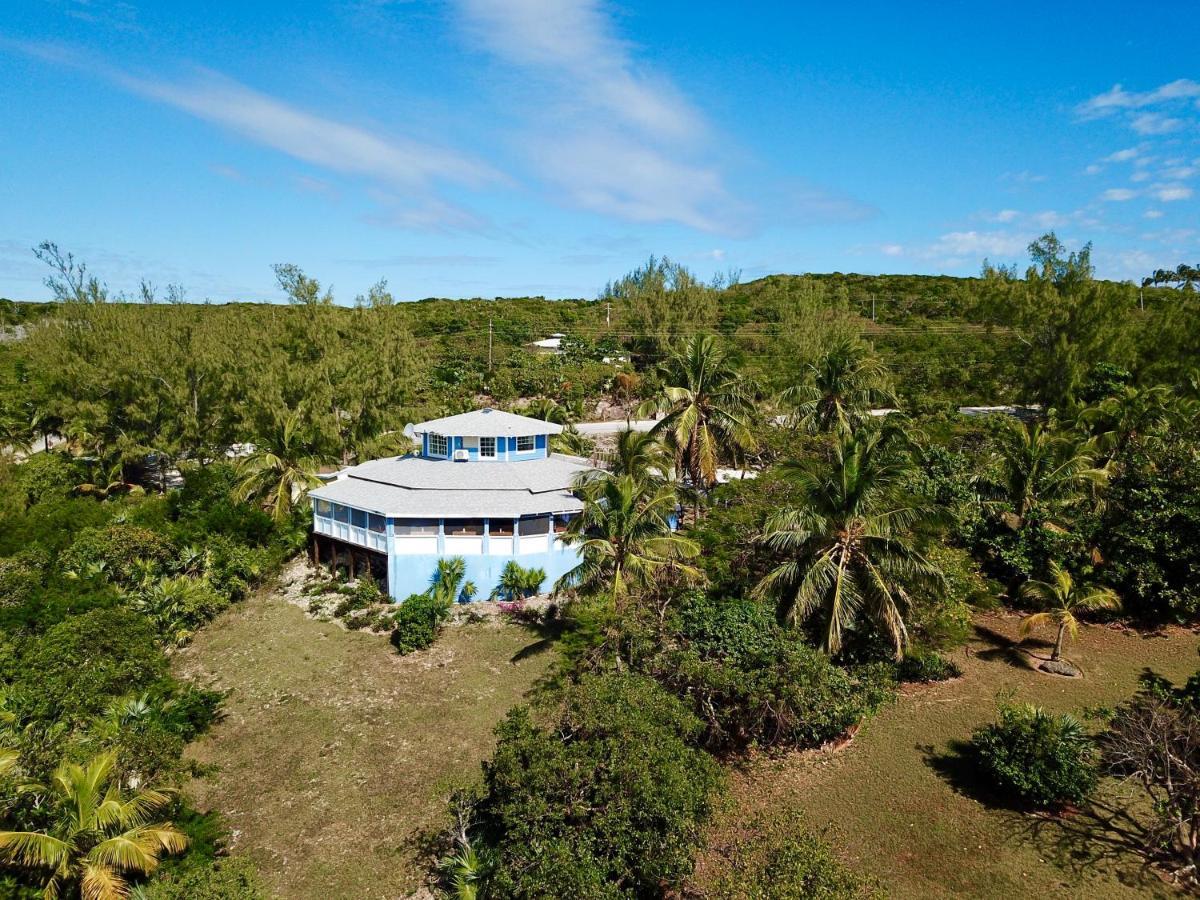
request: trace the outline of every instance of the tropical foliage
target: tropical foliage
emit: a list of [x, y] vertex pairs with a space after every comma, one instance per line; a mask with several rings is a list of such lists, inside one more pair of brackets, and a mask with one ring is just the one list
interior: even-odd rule
[[909, 602], [907, 583], [921, 581], [936, 589], [941, 573], [913, 546], [908, 532], [931, 513], [906, 491], [910, 467], [896, 431], [885, 429], [842, 434], [834, 445], [831, 460], [786, 461], [782, 472], [797, 485], [800, 503], [769, 516], [762, 535], [763, 544], [782, 560], [758, 585], [756, 594], [776, 600], [780, 620], [791, 622], [817, 620], [822, 646], [830, 655], [841, 652], [847, 633], [867, 620], [886, 636], [900, 659], [909, 640], [904, 616]]

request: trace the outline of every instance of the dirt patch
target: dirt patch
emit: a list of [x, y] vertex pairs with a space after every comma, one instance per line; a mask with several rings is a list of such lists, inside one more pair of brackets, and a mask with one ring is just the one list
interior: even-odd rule
[[399, 658], [384, 638], [309, 617], [301, 605], [280, 594], [258, 594], [230, 610], [197, 637], [175, 660], [176, 671], [193, 682], [230, 691], [223, 720], [188, 752], [197, 762], [218, 766], [214, 774], [189, 787], [200, 808], [220, 810], [234, 834], [234, 850], [251, 855], [278, 896], [290, 898], [395, 898], [423, 889], [426, 870], [417, 845], [423, 831], [442, 826], [447, 796], [454, 787], [478, 777], [480, 762], [492, 752], [494, 726], [544, 672], [552, 654], [528, 652], [545, 641], [531, 631], [500, 620], [450, 627], [431, 650]]

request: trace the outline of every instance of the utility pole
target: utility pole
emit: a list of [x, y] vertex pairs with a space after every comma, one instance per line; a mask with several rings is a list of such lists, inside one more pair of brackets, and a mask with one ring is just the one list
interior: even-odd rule
[[872, 293], [871, 298], [871, 314], [872, 322], [875, 323], [876, 321], [876, 299]]
[[491, 317], [489, 317], [488, 336], [488, 369], [490, 375], [493, 370], [493, 321]]
[[611, 301], [606, 304], [606, 326], [611, 326]]

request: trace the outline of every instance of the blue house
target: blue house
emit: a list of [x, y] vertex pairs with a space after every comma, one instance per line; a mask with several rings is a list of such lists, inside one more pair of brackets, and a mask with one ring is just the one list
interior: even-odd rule
[[546, 570], [545, 590], [579, 562], [579, 553], [561, 541], [563, 531], [584, 506], [571, 490], [577, 475], [592, 468], [585, 460], [550, 452], [550, 436], [563, 431], [559, 425], [498, 410], [483, 409], [413, 425], [408, 433], [422, 445], [418, 454], [374, 460], [341, 471], [335, 481], [311, 491], [315, 560], [348, 559], [351, 570], [368, 568], [373, 575], [385, 575], [389, 595], [398, 601], [429, 588], [439, 559], [460, 556], [466, 561], [466, 579], [475, 583], [480, 599], [490, 595], [508, 561]]

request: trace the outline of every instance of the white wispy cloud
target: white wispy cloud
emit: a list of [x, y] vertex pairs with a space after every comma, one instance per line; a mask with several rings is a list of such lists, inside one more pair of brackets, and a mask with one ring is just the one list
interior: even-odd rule
[[342, 174], [360, 175], [395, 185], [410, 186], [443, 181], [476, 186], [503, 179], [492, 167], [446, 148], [395, 135], [388, 135], [313, 112], [258, 91], [211, 70], [200, 70], [195, 78], [176, 82], [113, 72], [113, 79], [132, 92], [170, 105], [302, 161]]
[[1137, 192], [1131, 189], [1125, 188], [1110, 188], [1101, 195], [1102, 200], [1110, 202], [1122, 202], [1132, 200], [1137, 196]]
[[736, 234], [746, 232], [752, 212], [728, 190], [721, 167], [715, 162], [714, 131], [700, 112], [668, 78], [639, 63], [631, 45], [619, 36], [608, 7], [596, 0], [454, 0], [464, 33], [472, 46], [489, 54], [506, 69], [520, 69], [523, 96], [509, 105], [519, 118], [514, 143], [530, 165], [531, 176], [551, 187], [554, 196], [577, 208], [638, 223], [673, 222], [712, 233]]
[[1117, 151], [1105, 157], [1105, 162], [1120, 162], [1132, 160], [1139, 155], [1139, 148], [1134, 147]]
[[1193, 195], [1193, 189], [1184, 185], [1164, 185], [1157, 188], [1153, 191], [1153, 195], [1161, 201], [1166, 202], [1180, 201], [1190, 199]]
[[[104, 78], [131, 93], [174, 108], [330, 174], [359, 178], [367, 185], [369, 194], [381, 205], [381, 211], [365, 218], [379, 224], [424, 230], [489, 230], [487, 220], [441, 195], [446, 187], [478, 189], [511, 182], [509, 178], [487, 163], [449, 147], [323, 114], [252, 88], [211, 69], [195, 68], [189, 76], [174, 79], [124, 70], [60, 44], [20, 42], [0, 39], [0, 44], [38, 58]], [[312, 190], [324, 180], [301, 174], [291, 180], [301, 190]], [[216, 173], [229, 178], [232, 170], [214, 166]]]
[[1121, 84], [1117, 84], [1108, 91], [1090, 98], [1075, 109], [1081, 117], [1092, 118], [1107, 115], [1119, 110], [1133, 110], [1180, 101], [1194, 100], [1200, 97], [1200, 83], [1189, 79], [1178, 79], [1151, 90], [1143, 92], [1125, 90]]
[[670, 81], [636, 66], [629, 44], [618, 37], [601, 3], [590, 0], [459, 0], [464, 26], [475, 43], [509, 63], [538, 71], [579, 92], [580, 99], [618, 119], [655, 134], [675, 138], [690, 138], [703, 129], [702, 119]]

